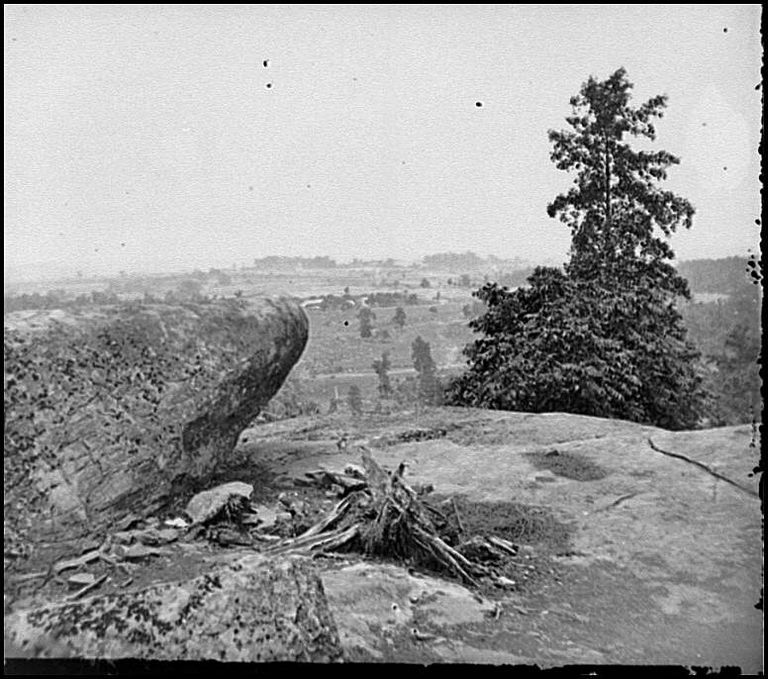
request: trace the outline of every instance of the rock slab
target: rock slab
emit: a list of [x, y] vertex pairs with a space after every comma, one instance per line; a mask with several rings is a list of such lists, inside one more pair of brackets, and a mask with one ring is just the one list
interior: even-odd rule
[[229, 462], [238, 435], [280, 387], [306, 345], [309, 321], [299, 305], [288, 299], [256, 301], [228, 300], [206, 304], [175, 305], [127, 303], [111, 306], [13, 313], [4, 317], [5, 401], [4, 469], [5, 514], [4, 531], [6, 566], [23, 562], [35, 548], [64, 554], [76, 538], [101, 532], [131, 512], [145, 515], [160, 511], [181, 494], [206, 487], [208, 477]]
[[199, 493], [192, 497], [183, 512], [192, 520], [193, 525], [203, 523], [217, 517], [230, 502], [246, 503], [253, 493], [253, 485], [235, 481], [217, 486], [213, 488]]
[[296, 661], [301, 662], [333, 662], [342, 660], [342, 650], [336, 625], [329, 611], [322, 582], [308, 560], [291, 558], [272, 564], [259, 555], [246, 557], [186, 582], [154, 585], [143, 590], [14, 612], [4, 620], [6, 654], [12, 657], [27, 653], [42, 657], [69, 657], [112, 659], [126, 658], [172, 660], [210, 660], [256, 662]]

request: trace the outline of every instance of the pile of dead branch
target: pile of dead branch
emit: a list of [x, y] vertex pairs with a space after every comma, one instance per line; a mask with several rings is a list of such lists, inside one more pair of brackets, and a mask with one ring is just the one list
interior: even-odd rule
[[318, 482], [332, 483], [345, 489], [345, 497], [320, 521], [297, 537], [281, 541], [265, 551], [269, 554], [297, 553], [318, 554], [329, 552], [356, 552], [371, 556], [383, 557], [451, 573], [470, 585], [478, 586], [483, 582], [505, 587], [514, 587], [515, 583], [500, 574], [501, 563], [517, 554], [517, 545], [497, 537], [473, 537], [453, 547], [442, 538], [438, 527], [447, 525], [448, 521], [441, 511], [422, 500], [424, 491], [418, 492], [404, 481], [405, 464], [401, 464], [395, 472], [388, 472], [376, 463], [368, 449], [361, 446], [364, 473], [351, 484], [344, 476], [325, 471], [315, 475]]

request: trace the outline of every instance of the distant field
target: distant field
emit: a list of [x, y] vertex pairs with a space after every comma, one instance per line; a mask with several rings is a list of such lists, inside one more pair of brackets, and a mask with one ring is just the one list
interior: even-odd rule
[[[240, 277], [226, 288], [210, 289], [211, 294], [231, 295], [237, 289], [242, 290], [244, 297], [281, 294], [288, 294], [305, 299], [323, 295], [341, 295], [347, 286], [352, 296], [376, 292], [398, 292], [417, 293], [420, 304], [403, 306], [407, 321], [402, 329], [393, 322], [396, 307], [374, 307], [374, 337], [361, 339], [358, 309], [323, 311], [311, 308], [306, 310], [310, 323], [309, 340], [305, 352], [289, 377], [289, 382], [300, 385], [303, 399], [317, 402], [325, 412], [335, 395], [345, 400], [351, 385], [360, 387], [363, 400], [369, 403], [377, 398], [378, 378], [371, 365], [387, 350], [392, 365], [390, 376], [394, 382], [408, 375], [414, 375], [411, 346], [417, 335], [430, 344], [432, 356], [442, 375], [460, 372], [465, 365], [462, 349], [474, 338], [461, 309], [473, 300], [471, 293], [473, 288], [460, 288], [447, 285], [447, 280], [456, 274], [441, 271], [401, 270], [341, 270], [284, 272]], [[421, 288], [421, 281], [425, 278], [430, 282], [430, 288]], [[380, 331], [387, 331], [389, 338], [381, 338]], [[398, 281], [397, 287], [392, 285], [393, 279]], [[434, 300], [439, 291], [440, 300]]]
[[[169, 292], [172, 304], [191, 289], [201, 296], [250, 298], [285, 295], [305, 300], [328, 295], [339, 297], [348, 292], [356, 300], [373, 293], [401, 293], [418, 296], [418, 305], [403, 305], [407, 321], [402, 329], [393, 322], [396, 307], [374, 307], [374, 337], [361, 339], [357, 308], [325, 311], [307, 308], [310, 324], [308, 347], [275, 400], [288, 404], [283, 410], [295, 410], [295, 404], [317, 403], [325, 413], [335, 395], [345, 400], [352, 384], [359, 386], [367, 410], [377, 401], [378, 378], [371, 365], [389, 351], [392, 383], [397, 383], [414, 374], [411, 353], [412, 342], [418, 335], [430, 344], [432, 356], [443, 378], [461, 372], [466, 365], [462, 350], [474, 338], [462, 308], [474, 301], [471, 293], [496, 274], [492, 271], [454, 271], [416, 266], [371, 266], [268, 270], [256, 268], [195, 270], [184, 274], [132, 275], [6, 284], [4, 314], [15, 309], [57, 309], [69, 304], [106, 303], [98, 300], [99, 293], [111, 300], [153, 299], [162, 301]], [[737, 258], [687, 263], [686, 271], [692, 278], [693, 301], [679, 305], [691, 339], [705, 355], [710, 371], [707, 378], [726, 415], [716, 421], [730, 424], [747, 420], [743, 412], [753, 412], [741, 402], [750, 389], [759, 394], [759, 379], [751, 356], [757, 352], [759, 333], [732, 335], [738, 323], [755, 325], [761, 302], [747, 284], [742, 261]], [[735, 345], [743, 365], [729, 367], [720, 360], [733, 361]], [[447, 284], [461, 280], [465, 287]]]
[[325, 406], [336, 393], [345, 398], [350, 386], [355, 383], [360, 389], [365, 400], [375, 399], [378, 379], [372, 368], [373, 361], [381, 358], [383, 352], [388, 351], [392, 367], [390, 374], [393, 380], [414, 373], [411, 352], [411, 344], [418, 335], [430, 344], [433, 359], [442, 372], [458, 372], [464, 365], [463, 348], [474, 336], [461, 312], [464, 302], [435, 303], [436, 312], [429, 311], [429, 306], [405, 306], [406, 323], [402, 330], [392, 322], [396, 307], [375, 309], [374, 331], [387, 330], [390, 339], [361, 338], [357, 311], [327, 311], [309, 310], [310, 332], [307, 349], [291, 375], [300, 379], [309, 397]]
[[[307, 309], [310, 324], [309, 343], [301, 359], [292, 372], [284, 391], [294, 386], [300, 390], [302, 401], [316, 401], [325, 411], [336, 394], [345, 400], [351, 384], [356, 384], [368, 403], [376, 399], [378, 379], [372, 368], [373, 361], [381, 358], [383, 352], [388, 350], [392, 367], [390, 372], [393, 382], [415, 373], [411, 356], [411, 343], [418, 336], [430, 344], [432, 356], [441, 373], [460, 371], [464, 365], [462, 350], [473, 335], [462, 312], [463, 306], [474, 301], [470, 293], [482, 283], [482, 277], [473, 275], [470, 289], [447, 285], [448, 278], [458, 279], [458, 272], [399, 267], [385, 268], [369, 267], [353, 268], [340, 267], [325, 269], [298, 269], [294, 271], [266, 271], [253, 269], [221, 271], [222, 276], [198, 274], [154, 276], [121, 276], [110, 279], [80, 279], [19, 285], [5, 293], [45, 294], [54, 289], [65, 299], [97, 291], [113, 291], [121, 300], [140, 299], [147, 293], [160, 300], [168, 292], [178, 289], [185, 281], [196, 280], [200, 282], [200, 292], [211, 297], [230, 297], [237, 294], [245, 298], [286, 295], [306, 299], [328, 295], [342, 296], [346, 289], [354, 298], [376, 292], [416, 294], [419, 300], [418, 305], [403, 305], [407, 321], [402, 329], [392, 322], [396, 307], [374, 307], [374, 337], [361, 339], [357, 307], [344, 311]], [[430, 287], [421, 287], [425, 278]], [[381, 336], [382, 330], [389, 334], [388, 338]]]

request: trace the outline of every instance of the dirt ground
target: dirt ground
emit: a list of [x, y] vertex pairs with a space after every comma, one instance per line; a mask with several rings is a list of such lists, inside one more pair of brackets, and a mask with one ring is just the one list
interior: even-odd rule
[[[367, 442], [378, 462], [392, 469], [405, 460], [408, 482], [434, 484], [433, 503], [452, 498], [468, 533], [496, 533], [522, 546], [509, 576], [518, 583], [512, 591], [472, 592], [453, 579], [383, 561], [344, 555], [316, 559], [348, 661], [389, 662], [465, 662], [535, 664], [544, 667], [572, 664], [666, 664], [715, 667], [736, 666], [746, 673], [762, 671], [762, 612], [755, 607], [762, 590], [762, 520], [756, 477], [749, 475], [757, 461], [759, 447], [750, 447], [752, 428], [743, 426], [693, 432], [671, 433], [630, 423], [559, 414], [534, 415], [440, 408], [421, 413], [418, 423], [402, 415], [350, 424], [331, 418], [284, 421], [245, 431], [239, 445], [237, 470], [222, 476], [256, 484], [256, 501], [270, 506], [282, 491], [305, 501], [311, 518], [330, 508], [334, 501], [320, 492], [295, 485], [295, 479], [314, 469], [342, 470], [347, 462], [360, 462], [356, 443]], [[202, 540], [166, 546], [167, 554], [133, 566], [129, 575], [98, 564], [91, 571], [110, 575], [98, 593], [142, 587], [153, 582], [189, 579], [218, 563], [236, 560], [254, 550], [247, 546], [222, 547]], [[43, 587], [36, 581], [14, 588], [5, 610], [56, 599], [68, 592], [65, 584], [49, 580]], [[340, 430], [351, 431], [353, 441], [341, 452], [336, 444]], [[654, 447], [687, 457], [689, 461], [654, 451]]]

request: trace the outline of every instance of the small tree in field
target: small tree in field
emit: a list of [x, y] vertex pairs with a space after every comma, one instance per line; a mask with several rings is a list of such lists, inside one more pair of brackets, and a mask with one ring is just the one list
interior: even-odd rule
[[361, 394], [359, 387], [356, 385], [351, 385], [349, 388], [347, 398], [347, 403], [352, 413], [358, 415], [362, 414], [362, 410], [363, 406]]
[[438, 404], [441, 399], [441, 390], [436, 371], [436, 366], [432, 357], [430, 345], [419, 336], [412, 342], [412, 356], [413, 364], [418, 376], [419, 390], [419, 398], [422, 402], [432, 404]]
[[388, 372], [391, 367], [391, 363], [389, 359], [389, 352], [384, 351], [381, 358], [382, 359], [373, 361], [373, 368], [379, 378], [379, 382], [378, 389], [380, 397], [385, 399], [390, 397], [392, 394], [392, 388], [390, 378]]
[[358, 317], [360, 325], [360, 334], [361, 338], [370, 338], [372, 335], [373, 325], [372, 325], [375, 315], [371, 309], [367, 307], [361, 307], [358, 313]]
[[398, 326], [402, 329], [406, 322], [406, 314], [403, 307], [398, 306], [393, 317], [393, 323]]
[[635, 151], [627, 139], [640, 136], [655, 140], [654, 119], [662, 117], [667, 97], [657, 95], [635, 109], [629, 104], [632, 85], [621, 68], [602, 83], [591, 77], [572, 100], [573, 114], [566, 119], [572, 130], [549, 132], [553, 147], [551, 158], [559, 169], [576, 173], [573, 187], [548, 206], [548, 214], [566, 224], [572, 232], [570, 259], [563, 270], [539, 266], [528, 280], [529, 285], [513, 291], [489, 282], [473, 295], [487, 304], [487, 311], [469, 325], [484, 336], [465, 349], [471, 368], [451, 385], [452, 402], [495, 408], [531, 411], [560, 411], [626, 419], [677, 429], [694, 427], [707, 407], [696, 350], [686, 339], [686, 331], [676, 305], [676, 297], [690, 298], [688, 287], [672, 265], [673, 252], [664, 240], [680, 226], [690, 228], [694, 211], [689, 202], [657, 186], [678, 159], [666, 151]]

